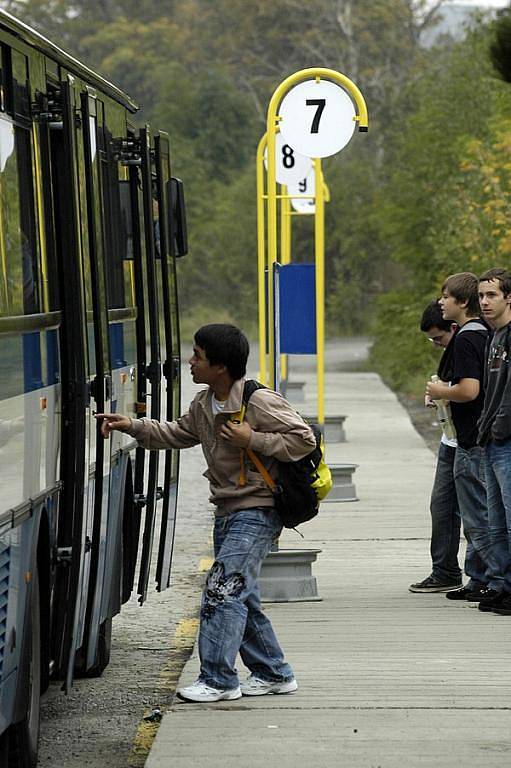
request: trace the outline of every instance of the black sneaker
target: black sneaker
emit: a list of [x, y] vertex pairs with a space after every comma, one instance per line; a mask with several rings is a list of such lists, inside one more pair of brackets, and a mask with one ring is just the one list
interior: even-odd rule
[[480, 600], [480, 596], [474, 598], [475, 591], [469, 587], [461, 587], [460, 589], [452, 590], [445, 595], [447, 599], [452, 600], [473, 600], [478, 601]]
[[499, 607], [506, 596], [506, 593], [497, 591], [491, 588], [482, 589], [482, 595], [480, 599], [478, 609], [484, 612], [491, 612], [493, 608]]
[[501, 603], [495, 607], [492, 608], [492, 612], [502, 615], [511, 615], [511, 594], [506, 594]]
[[426, 593], [447, 592], [458, 589], [463, 586], [461, 580], [448, 582], [442, 581], [431, 575], [421, 582], [410, 585], [409, 590], [414, 593]]
[[468, 588], [467, 591], [468, 593], [466, 597], [467, 601], [479, 602], [485, 595], [488, 588], [487, 586], [482, 586], [474, 588]]

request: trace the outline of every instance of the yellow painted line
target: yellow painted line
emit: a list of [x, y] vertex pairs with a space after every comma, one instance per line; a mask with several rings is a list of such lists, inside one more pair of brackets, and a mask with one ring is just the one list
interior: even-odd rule
[[180, 642], [178, 643], [189, 642], [190, 637], [195, 637], [198, 629], [199, 622], [198, 618], [184, 618], [177, 625], [174, 635], [174, 642]]
[[209, 571], [214, 562], [213, 558], [207, 557], [206, 558], [202, 558], [199, 562], [199, 572], [205, 572]]
[[[199, 619], [195, 617], [185, 617], [177, 624], [171, 644], [169, 658], [161, 670], [155, 692], [165, 704], [170, 704], [170, 695], [175, 691], [182, 668], [183, 653], [189, 654], [193, 648], [199, 625]], [[137, 729], [134, 739], [131, 753], [128, 760], [129, 768], [143, 768], [148, 756], [159, 727], [160, 719], [153, 721], [142, 719]], [[199, 564], [199, 571], [208, 570], [214, 560], [205, 557]], [[153, 711], [150, 707], [144, 713], [143, 718], [150, 716]], [[165, 710], [165, 706], [160, 706], [162, 716]]]

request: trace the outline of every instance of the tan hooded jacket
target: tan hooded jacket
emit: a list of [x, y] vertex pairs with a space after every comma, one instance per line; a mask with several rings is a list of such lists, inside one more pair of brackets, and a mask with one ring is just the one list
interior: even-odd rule
[[[192, 402], [188, 413], [174, 422], [160, 422], [146, 418], [133, 420], [128, 432], [146, 449], [153, 450], [173, 448], [182, 449], [201, 444], [208, 468], [204, 475], [210, 482], [211, 502], [217, 506], [216, 515], [224, 515], [233, 511], [257, 506], [270, 507], [274, 505], [272, 494], [260, 474], [245, 457], [246, 486], [239, 486], [240, 470], [240, 449], [218, 436], [220, 426], [241, 410], [245, 378], [234, 382], [222, 413], [213, 416], [211, 402], [212, 390], [208, 388], [199, 392]], [[282, 461], [295, 461], [310, 453], [316, 446], [315, 438], [311, 428], [281, 395], [269, 389], [259, 389], [250, 396], [245, 418], [253, 430], [248, 446], [259, 455], [272, 477], [276, 478], [277, 470], [275, 459]]]

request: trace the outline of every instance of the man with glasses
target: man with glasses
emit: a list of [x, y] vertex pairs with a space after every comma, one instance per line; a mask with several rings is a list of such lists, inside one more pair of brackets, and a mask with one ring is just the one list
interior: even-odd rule
[[[432, 573], [422, 581], [410, 585], [409, 590], [415, 593], [446, 592], [460, 588], [462, 584], [461, 570], [458, 561], [458, 553], [460, 537], [460, 515], [454, 480], [454, 462], [457, 444], [455, 439], [448, 439], [443, 433], [439, 446], [435, 478], [430, 503], [431, 520], [432, 524], [430, 550], [432, 562]], [[452, 355], [449, 346], [456, 332], [456, 325], [444, 319], [437, 299], [427, 305], [421, 318], [420, 329], [435, 346], [444, 350], [438, 369], [438, 377], [444, 381], [450, 381], [451, 375]], [[431, 407], [434, 403], [427, 397], [425, 404]]]
[[446, 593], [450, 600], [480, 601], [488, 592], [497, 590], [502, 581], [501, 564], [497, 549], [490, 536], [484, 460], [484, 454], [481, 446], [477, 444], [478, 434], [477, 424], [483, 407], [483, 384], [485, 361], [485, 348], [488, 336], [488, 327], [480, 315], [477, 276], [470, 272], [461, 272], [449, 276], [444, 282], [439, 302], [444, 319], [457, 324], [458, 330], [447, 351], [452, 348], [452, 372], [448, 381], [428, 382], [425, 393], [435, 400], [442, 399], [449, 402], [457, 440], [453, 472], [460, 513], [467, 545], [465, 568], [469, 581], [463, 588]]

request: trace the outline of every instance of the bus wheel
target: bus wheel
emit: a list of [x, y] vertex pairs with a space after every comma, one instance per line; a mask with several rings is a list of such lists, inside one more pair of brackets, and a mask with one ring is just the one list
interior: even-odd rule
[[96, 657], [94, 666], [88, 669], [85, 676], [91, 678], [101, 676], [103, 672], [108, 665], [110, 660], [112, 629], [112, 618], [106, 618], [100, 626], [99, 631]]
[[41, 664], [40, 602], [38, 573], [36, 567], [32, 587], [31, 622], [29, 641], [30, 645], [28, 657], [29, 668], [28, 673], [28, 694], [27, 699], [28, 709], [23, 719], [9, 728], [6, 737], [8, 741], [8, 768], [35, 768], [37, 760], [40, 720]]

